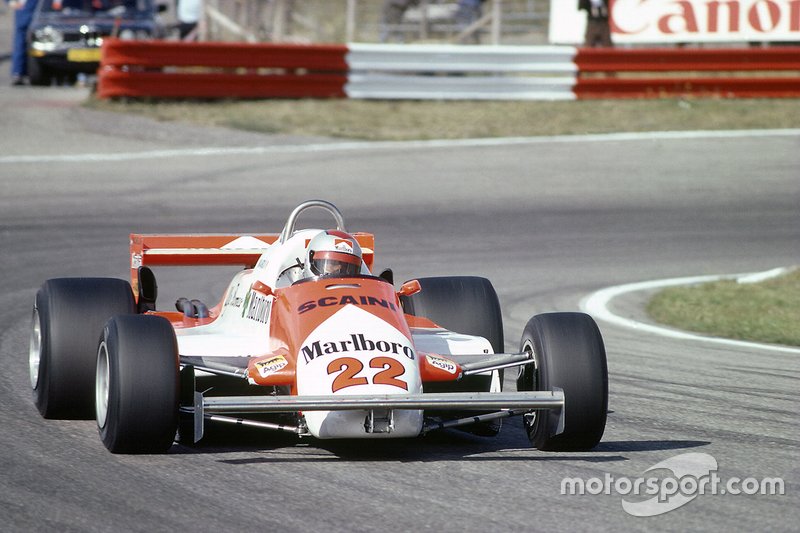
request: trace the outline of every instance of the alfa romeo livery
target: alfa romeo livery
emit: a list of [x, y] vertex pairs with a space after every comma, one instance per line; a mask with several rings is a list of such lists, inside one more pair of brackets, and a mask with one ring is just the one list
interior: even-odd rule
[[[374, 235], [347, 232], [341, 212], [329, 202], [313, 199], [294, 209], [280, 234], [242, 235], [130, 235], [131, 282], [107, 278], [63, 278], [47, 280], [35, 295], [29, 359], [34, 401], [44, 418], [94, 417], [103, 443], [113, 453], [167, 452], [177, 439], [188, 446], [202, 439], [207, 424], [236, 424], [316, 438], [404, 438], [421, 436], [432, 430], [455, 427], [486, 436], [497, 435], [503, 418], [521, 415], [531, 444], [543, 450], [576, 450], [593, 448], [603, 436], [607, 404], [607, 375], [604, 345], [594, 320], [582, 313], [551, 313], [534, 316], [526, 325], [518, 353], [505, 353], [499, 298], [486, 278], [457, 276], [413, 279], [396, 289], [390, 269], [374, 275]], [[209, 307], [198, 299], [179, 298], [175, 311], [159, 310], [154, 265], [241, 265], [216, 305]], [[311, 208], [322, 209], [332, 216], [335, 229], [295, 229], [298, 216]], [[511, 371], [517, 371], [515, 391], [502, 390]]]

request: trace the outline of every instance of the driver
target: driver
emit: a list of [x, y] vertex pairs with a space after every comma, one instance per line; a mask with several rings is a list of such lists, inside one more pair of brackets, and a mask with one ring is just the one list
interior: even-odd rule
[[304, 277], [332, 276], [352, 276], [357, 275], [361, 272], [362, 258], [362, 251], [356, 239], [350, 234], [336, 230], [327, 230], [321, 232], [310, 240], [307, 246], [307, 253]]

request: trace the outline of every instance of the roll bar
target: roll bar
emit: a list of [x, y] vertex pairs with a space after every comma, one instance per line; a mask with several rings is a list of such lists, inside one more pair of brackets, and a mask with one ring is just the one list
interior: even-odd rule
[[335, 220], [339, 231], [346, 232], [343, 215], [335, 205], [329, 202], [322, 200], [311, 200], [302, 203], [295, 208], [288, 217], [286, 224], [279, 238], [279, 242], [282, 244], [292, 236], [295, 230], [296, 221], [300, 213], [311, 208], [321, 208], [329, 212]]

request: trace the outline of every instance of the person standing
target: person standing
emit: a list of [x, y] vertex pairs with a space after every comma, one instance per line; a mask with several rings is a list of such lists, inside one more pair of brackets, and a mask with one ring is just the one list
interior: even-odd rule
[[186, 41], [197, 41], [197, 27], [202, 14], [203, 7], [202, 0], [178, 0], [177, 5], [177, 16], [180, 39]]
[[588, 47], [612, 47], [613, 45], [611, 38], [608, 0], [579, 0], [579, 9], [587, 12], [587, 24], [584, 44]]
[[32, 20], [34, 11], [38, 0], [12, 0], [8, 3], [14, 10], [14, 31], [11, 70], [12, 85], [17, 86], [24, 85], [27, 81], [27, 62], [28, 58], [27, 49], [27, 32]]

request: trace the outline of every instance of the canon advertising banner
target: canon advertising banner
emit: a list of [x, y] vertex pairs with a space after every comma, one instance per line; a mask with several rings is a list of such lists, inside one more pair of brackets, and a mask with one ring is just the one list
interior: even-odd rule
[[[800, 42], [800, 0], [611, 0], [611, 28], [614, 44], [704, 43], [784, 41]], [[551, 0], [551, 8], [549, 35], [550, 41], [555, 44], [582, 44], [586, 25], [586, 12], [578, 10], [578, 0]]]

